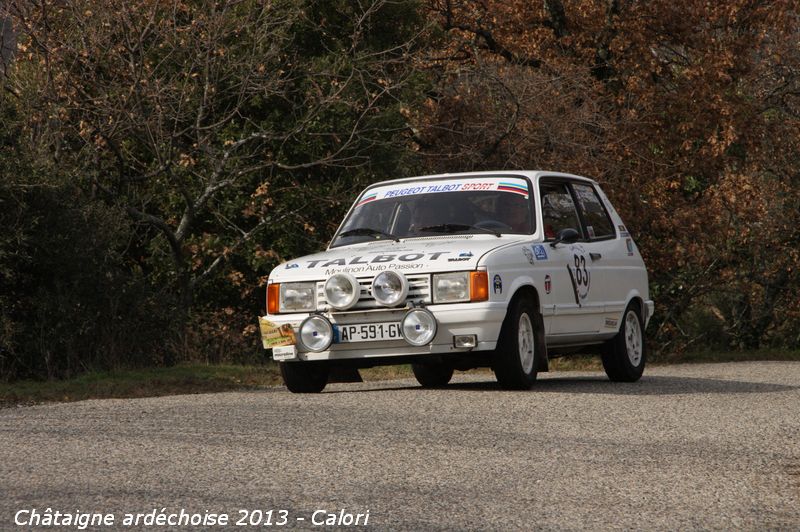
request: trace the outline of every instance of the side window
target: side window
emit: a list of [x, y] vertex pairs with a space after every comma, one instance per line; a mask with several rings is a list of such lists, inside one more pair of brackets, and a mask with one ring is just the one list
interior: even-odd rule
[[574, 202], [566, 184], [562, 183], [542, 183], [540, 186], [545, 240], [554, 240], [559, 231], [566, 228], [572, 228], [582, 233], [581, 227]]
[[595, 190], [591, 185], [580, 183], [573, 183], [573, 189], [577, 198], [578, 204], [586, 223], [586, 231], [590, 239], [595, 239], [606, 238], [615, 236], [613, 225]]

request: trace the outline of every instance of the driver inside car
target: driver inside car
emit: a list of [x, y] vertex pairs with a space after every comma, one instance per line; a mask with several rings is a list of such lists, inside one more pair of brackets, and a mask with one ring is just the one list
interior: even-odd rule
[[438, 203], [431, 199], [427, 199], [418, 203], [412, 214], [411, 221], [409, 228], [409, 233], [419, 233], [422, 228], [436, 225], [442, 222], [442, 206], [435, 204]]
[[473, 223], [470, 215], [471, 211], [469, 207], [448, 194], [440, 194], [435, 197], [431, 197], [420, 200], [412, 214], [409, 229], [409, 233], [428, 233], [424, 228], [432, 227], [436, 228], [443, 225], [450, 224], [469, 227]]
[[496, 212], [498, 219], [510, 227], [513, 232], [520, 233], [528, 233], [530, 229], [529, 202], [527, 198], [518, 194], [502, 193], [498, 199]]

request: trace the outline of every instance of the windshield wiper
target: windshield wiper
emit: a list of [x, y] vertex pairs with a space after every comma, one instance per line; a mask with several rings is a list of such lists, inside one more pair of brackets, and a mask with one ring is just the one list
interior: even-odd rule
[[400, 243], [400, 239], [396, 236], [392, 234], [376, 229], [364, 227], [361, 227], [348, 230], [343, 232], [338, 235], [339, 237], [360, 236], [384, 236], [393, 240]]
[[474, 225], [445, 223], [436, 225], [428, 226], [418, 229], [422, 232], [426, 231], [431, 232], [451, 233], [473, 229], [492, 234], [498, 237], [501, 237], [501, 232], [487, 228]]

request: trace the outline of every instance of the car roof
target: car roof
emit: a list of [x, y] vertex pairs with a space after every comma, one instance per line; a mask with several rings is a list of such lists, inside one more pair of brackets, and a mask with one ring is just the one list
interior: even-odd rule
[[533, 181], [540, 177], [560, 177], [586, 181], [596, 184], [596, 181], [590, 178], [568, 173], [540, 170], [497, 170], [495, 171], [487, 171], [448, 173], [424, 175], [377, 182], [370, 185], [366, 188], [371, 188], [384, 185], [425, 180], [433, 180], [451, 178], [478, 177], [486, 176], [499, 177], [509, 177], [513, 176], [528, 177]]

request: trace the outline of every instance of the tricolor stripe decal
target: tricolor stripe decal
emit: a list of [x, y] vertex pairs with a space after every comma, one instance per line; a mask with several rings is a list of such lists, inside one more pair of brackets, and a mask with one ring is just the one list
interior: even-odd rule
[[527, 184], [522, 184], [503, 182], [498, 183], [498, 190], [520, 194], [526, 196], [528, 195], [528, 191]]
[[356, 206], [360, 206], [371, 201], [375, 200], [377, 197], [377, 193], [374, 193], [363, 198]]

